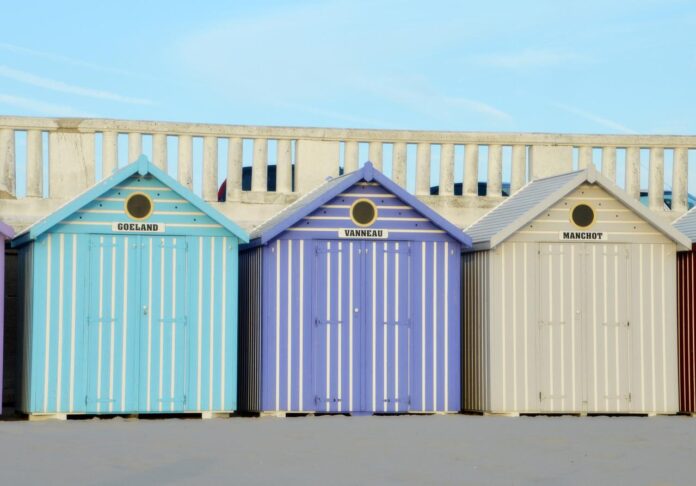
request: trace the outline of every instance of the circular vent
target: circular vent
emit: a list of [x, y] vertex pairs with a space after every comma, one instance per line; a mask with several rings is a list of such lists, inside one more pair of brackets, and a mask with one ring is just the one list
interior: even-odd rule
[[586, 228], [592, 225], [595, 218], [595, 214], [593, 209], [588, 205], [583, 203], [577, 205], [572, 209], [571, 214], [571, 220], [577, 227], [582, 228]]
[[143, 193], [134, 193], [129, 196], [126, 201], [126, 212], [130, 218], [139, 220], [146, 219], [151, 215], [153, 208], [153, 204], [151, 198], [147, 195]]
[[367, 199], [361, 199], [354, 202], [351, 208], [351, 217], [354, 223], [359, 226], [369, 226], [373, 224], [377, 218], [377, 208], [373, 202]]

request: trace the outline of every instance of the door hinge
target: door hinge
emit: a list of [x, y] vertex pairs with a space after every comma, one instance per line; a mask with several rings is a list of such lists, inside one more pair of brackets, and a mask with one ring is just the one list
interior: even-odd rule
[[539, 398], [540, 403], [542, 400], [542, 393], [540, 390], [538, 394]]
[[628, 403], [629, 402], [633, 401], [632, 400], [632, 395], [630, 391], [627, 396]]
[[87, 406], [88, 402], [88, 395], [85, 395], [85, 406]]
[[630, 327], [630, 321], [627, 321], [627, 327]]
[[321, 324], [321, 320], [319, 318], [315, 318], [314, 321], [315, 326], [317, 326], [317, 327]]
[[183, 396], [183, 404], [185, 405], [187, 402], [187, 396], [185, 393]]

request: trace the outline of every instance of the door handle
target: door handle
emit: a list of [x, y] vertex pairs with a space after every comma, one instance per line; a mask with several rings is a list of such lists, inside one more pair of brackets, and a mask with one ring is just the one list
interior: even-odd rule
[[143, 309], [143, 315], [147, 315], [148, 313], [148, 309], [147, 305], [143, 305], [142, 311]]

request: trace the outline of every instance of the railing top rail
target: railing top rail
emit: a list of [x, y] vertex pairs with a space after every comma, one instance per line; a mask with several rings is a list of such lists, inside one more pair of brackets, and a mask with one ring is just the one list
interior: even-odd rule
[[83, 133], [113, 131], [121, 133], [163, 133], [177, 135], [232, 137], [241, 138], [297, 139], [322, 141], [397, 142], [419, 143], [490, 144], [510, 145], [514, 144], [541, 145], [614, 147], [635, 146], [647, 148], [654, 147], [681, 147], [696, 148], [696, 135], [592, 134], [448, 131], [326, 128], [234, 125], [176, 122], [140, 121], [91, 118], [56, 118], [13, 116], [0, 116], [0, 128], [8, 128], [16, 130], [69, 131]]

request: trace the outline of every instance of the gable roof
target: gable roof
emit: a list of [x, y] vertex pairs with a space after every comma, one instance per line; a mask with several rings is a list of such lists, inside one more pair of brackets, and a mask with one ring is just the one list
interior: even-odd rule
[[678, 218], [673, 222], [673, 226], [680, 231], [686, 235], [692, 242], [696, 242], [696, 206]]
[[14, 237], [14, 229], [10, 226], [2, 222], [0, 222], [0, 236], [4, 237], [6, 239], [10, 239]]
[[35, 239], [72, 214], [125, 180], [136, 174], [143, 175], [150, 174], [170, 188], [243, 242], [249, 242], [248, 233], [225, 216], [148, 160], [146, 156], [141, 155], [136, 161], [120, 169], [105, 179], [79, 194], [52, 213], [39, 220], [18, 234], [12, 242], [12, 246], [16, 247]]
[[402, 200], [466, 247], [471, 247], [471, 239], [460, 229], [437, 213], [424, 203], [401, 187], [375, 168], [369, 160], [362, 168], [342, 176], [330, 179], [313, 190], [309, 192], [254, 229], [251, 233], [249, 247], [265, 244], [356, 183], [362, 181], [375, 181]]
[[653, 227], [678, 244], [681, 250], [690, 249], [690, 243], [687, 237], [675, 228], [664, 218], [649, 209], [633, 198], [596, 170], [593, 165], [585, 169], [536, 180], [530, 182], [495, 208], [464, 230], [472, 237], [474, 250], [482, 250], [494, 248], [557, 202], [584, 183], [597, 184], [622, 203], [640, 216]]

